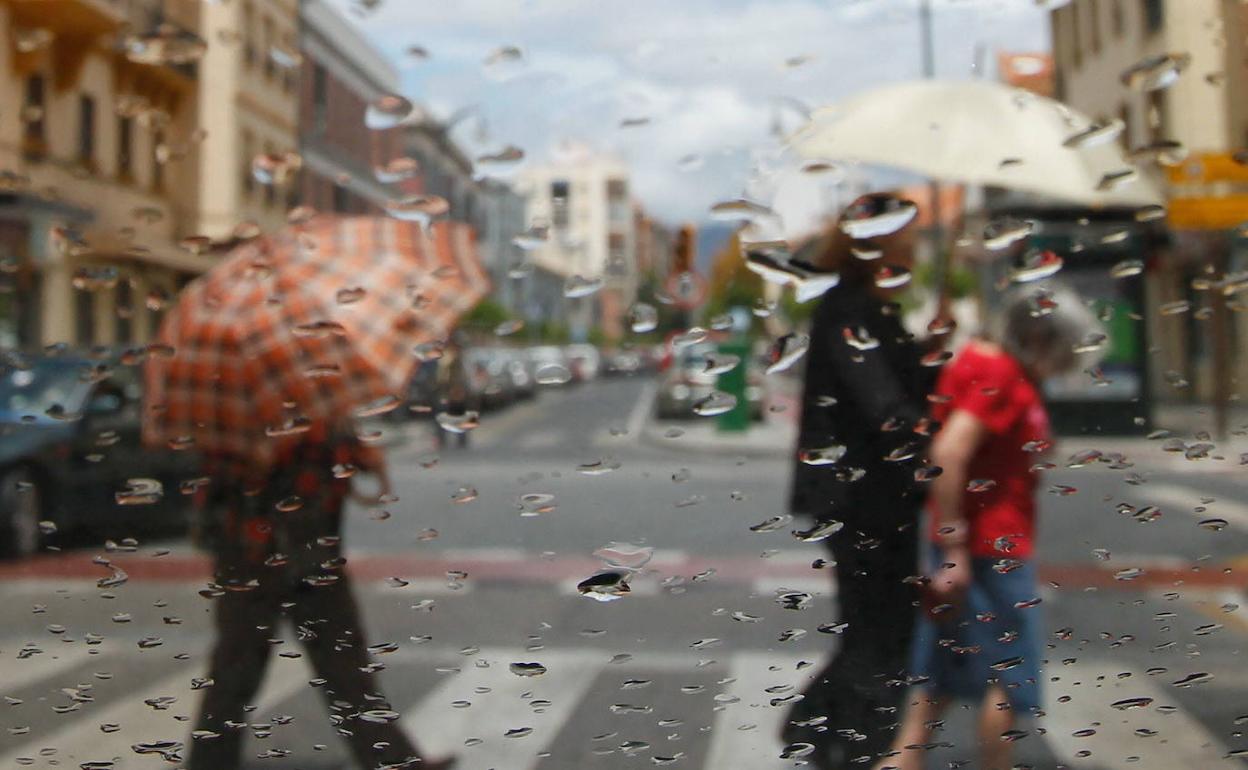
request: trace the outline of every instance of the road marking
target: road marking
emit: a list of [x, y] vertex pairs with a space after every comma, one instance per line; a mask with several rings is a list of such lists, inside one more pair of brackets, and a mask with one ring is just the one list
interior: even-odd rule
[[[118, 651], [118, 647], [112, 643], [106, 642], [99, 645], [68, 644], [50, 649], [45, 645], [45, 652], [23, 659], [5, 659], [0, 666], [0, 693], [12, 696], [22, 689], [44, 680], [49, 680], [90, 660], [99, 660]], [[2, 645], [5, 650], [11, 650], [15, 652], [23, 646], [23, 642], [15, 639]], [[47, 687], [56, 687], [54, 683]]]
[[[92, 703], [83, 704], [80, 711], [60, 718], [73, 720], [58, 729], [42, 733], [0, 757], [0, 767], [37, 766], [74, 766], [91, 761], [117, 761], [119, 766], [131, 770], [135, 768], [166, 768], [170, 766], [154, 754], [138, 755], [130, 747], [136, 744], [157, 741], [185, 741], [189, 727], [173, 717], [185, 713], [190, 700], [192, 672], [179, 670], [132, 694], [128, 692], [103, 708], [94, 708]], [[176, 697], [176, 702], [166, 710], [156, 710], [144, 701], [167, 697]], [[106, 734], [99, 727], [103, 724], [116, 724], [121, 729]], [[44, 748], [56, 750], [53, 755], [43, 756], [41, 752]]]
[[645, 383], [631, 412], [626, 423], [627, 436], [634, 439], [638, 438], [641, 434], [642, 429], [652, 410], [653, 404], [658, 392], [658, 381], [651, 380]]
[[[761, 652], [737, 653], [733, 656], [728, 678], [721, 695], [727, 702], [717, 704], [706, 768], [750, 768], [756, 770], [793, 767], [793, 760], [780, 759], [784, 745], [778, 736], [791, 701], [773, 702], [801, 692], [821, 668], [820, 661]], [[798, 671], [797, 664], [803, 660], [811, 664]]]
[[[1120, 665], [1079, 662], [1050, 671], [1058, 681], [1045, 682], [1045, 717], [1041, 720], [1047, 731], [1046, 739], [1055, 754], [1070, 767], [1104, 770], [1137, 770], [1141, 767], [1172, 768], [1200, 768], [1204, 770], [1241, 768], [1239, 761], [1225, 758], [1226, 748], [1196, 720], [1180, 707], [1171, 713], [1161, 713], [1158, 707], [1175, 705], [1170, 691], [1163, 690], [1157, 679]], [[1144, 708], [1121, 710], [1111, 705], [1132, 698], [1151, 698]], [[1078, 738], [1074, 733], [1091, 729], [1093, 733]], [[1069, 702], [1058, 702], [1063, 696], [1069, 696]], [[1136, 731], [1156, 731], [1152, 735]]]
[[[1248, 531], [1248, 504], [1224, 497], [1217, 497], [1213, 502], [1203, 505], [1201, 500], [1216, 497], [1191, 486], [1168, 483], [1150, 482], [1138, 489], [1138, 496], [1141, 501], [1164, 508], [1180, 509], [1189, 515], [1202, 520], [1207, 519], [1220, 518], [1226, 520], [1230, 526], [1242, 531]], [[1205, 510], [1198, 512], [1193, 509], [1202, 506]]]
[[[455, 754], [461, 756], [460, 765], [503, 770], [527, 770], [538, 765], [540, 753], [545, 750], [582, 700], [605, 663], [601, 654], [560, 651], [522, 652], [518, 650], [491, 649], [482, 651], [470, 664], [467, 660], [458, 674], [451, 675], [400, 722], [429, 756], [437, 758]], [[534, 677], [519, 676], [508, 669], [511, 663], [541, 662], [547, 673]], [[527, 734], [508, 736], [514, 730], [530, 730]]]

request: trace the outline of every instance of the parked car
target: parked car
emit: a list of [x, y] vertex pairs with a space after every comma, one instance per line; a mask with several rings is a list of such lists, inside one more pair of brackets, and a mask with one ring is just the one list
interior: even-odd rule
[[513, 397], [513, 383], [504, 354], [498, 348], [469, 348], [464, 352], [463, 361], [465, 366], [470, 401], [478, 403], [480, 412], [501, 408], [509, 404]]
[[509, 376], [513, 400], [520, 400], [532, 398], [536, 395], [536, 388], [535, 367], [521, 349], [513, 348], [499, 348], [500, 353]]
[[606, 355], [603, 367], [603, 374], [609, 376], [631, 376], [645, 371], [646, 363], [640, 351], [631, 349], [620, 349]]
[[586, 344], [572, 344], [565, 347], [565, 357], [574, 382], [588, 382], [597, 378], [601, 368], [601, 356], [598, 350], [594, 345]]
[[190, 451], [146, 450], [141, 443], [141, 375], [136, 367], [70, 355], [27, 357], [11, 354], [0, 360], [0, 549], [12, 557], [34, 553], [49, 533], [86, 529], [113, 535], [140, 537], [156, 531], [167, 532], [184, 529], [188, 520], [180, 485], [196, 476], [196, 459]]
[[[529, 348], [525, 356], [533, 368], [536, 383], [544, 385], [565, 384], [570, 381], [571, 374], [563, 348], [549, 345]], [[556, 379], [563, 381], [556, 383]]]
[[[661, 419], [688, 419], [698, 416], [694, 411], [695, 405], [712, 394], [716, 390], [717, 376], [706, 372], [707, 355], [716, 353], [716, 346], [710, 342], [685, 347], [673, 353], [671, 361], [662, 378], [656, 400], [656, 414]], [[761, 420], [765, 417], [766, 389], [762, 372], [754, 356], [738, 364], [747, 367], [745, 396], [749, 403], [751, 420]]]

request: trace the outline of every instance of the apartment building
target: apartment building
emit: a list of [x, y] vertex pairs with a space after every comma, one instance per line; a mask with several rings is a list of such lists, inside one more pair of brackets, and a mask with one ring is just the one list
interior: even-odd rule
[[638, 280], [634, 215], [628, 167], [618, 159], [595, 153], [584, 147], [566, 148], [550, 163], [528, 167], [518, 174], [517, 190], [527, 197], [528, 222], [549, 224], [549, 239], [531, 253], [534, 269], [570, 281], [602, 281], [602, 288], [584, 300], [573, 300], [568, 304], [567, 321], [574, 337], [582, 340], [592, 327], [600, 328], [607, 340], [620, 339], [624, 333], [622, 317], [637, 294]]
[[193, 31], [194, 20], [158, 0], [3, 0], [0, 4], [0, 104], [7, 105], [0, 113], [0, 344], [30, 347], [58, 343], [80, 346], [142, 342], [152, 337], [164, 307], [181, 284], [207, 267], [209, 259], [179, 248], [179, 195], [189, 172], [172, 148], [191, 137], [195, 125], [197, 77], [205, 43]]
[[[1234, 0], [1074, 0], [1051, 11], [1051, 24], [1058, 98], [1101, 121], [1122, 120], [1121, 142], [1143, 170], [1167, 191], [1169, 247], [1152, 258], [1147, 276], [1148, 320], [1157, 397], [1168, 399], [1218, 399], [1230, 383], [1248, 380], [1248, 357], [1237, 354], [1248, 334], [1245, 314], [1226, 311], [1243, 308], [1243, 300], [1220, 301], [1207, 288], [1210, 278], [1248, 269], [1243, 239], [1232, 237], [1237, 227], [1248, 220], [1248, 167], [1236, 160], [1236, 154], [1248, 147], [1248, 65], [1245, 60], [1248, 31], [1248, 5]], [[1190, 307], [1189, 312], [1163, 313], [1158, 309]]]
[[299, 101], [300, 151], [302, 159], [300, 202], [317, 210], [359, 214], [382, 214], [387, 203], [420, 172], [414, 163], [391, 165], [402, 156], [402, 129], [396, 128], [367, 131], [364, 119], [369, 105], [400, 90], [399, 75], [396, 67], [375, 49], [349, 21], [323, 0], [304, 0], [301, 7], [300, 49], [303, 57]]

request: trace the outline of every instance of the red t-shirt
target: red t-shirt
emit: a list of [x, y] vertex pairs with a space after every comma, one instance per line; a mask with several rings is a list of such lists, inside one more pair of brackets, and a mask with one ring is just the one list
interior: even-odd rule
[[[936, 386], [936, 395], [943, 397], [932, 406], [932, 417], [943, 424], [956, 409], [971, 413], [985, 425], [989, 433], [969, 464], [964, 504], [972, 557], [1029, 559], [1033, 551], [1035, 528], [1035, 490], [1038, 475], [1030, 469], [1039, 459], [1038, 453], [1023, 448], [1031, 442], [1049, 442], [1050, 434], [1048, 415], [1037, 387], [1026, 377], [1020, 364], [1008, 354], [974, 342], [964, 347], [942, 372]], [[934, 501], [929, 504], [932, 537], [935, 541], [940, 518]]]

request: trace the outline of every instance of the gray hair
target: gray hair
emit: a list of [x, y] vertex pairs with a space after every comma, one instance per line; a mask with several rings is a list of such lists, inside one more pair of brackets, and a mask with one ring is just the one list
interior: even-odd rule
[[1029, 372], [1053, 376], [1096, 365], [1101, 358], [1107, 340], [1104, 328], [1085, 300], [1071, 288], [1058, 282], [1048, 281], [1014, 289], [1006, 295], [990, 327], [990, 337], [999, 344]]

